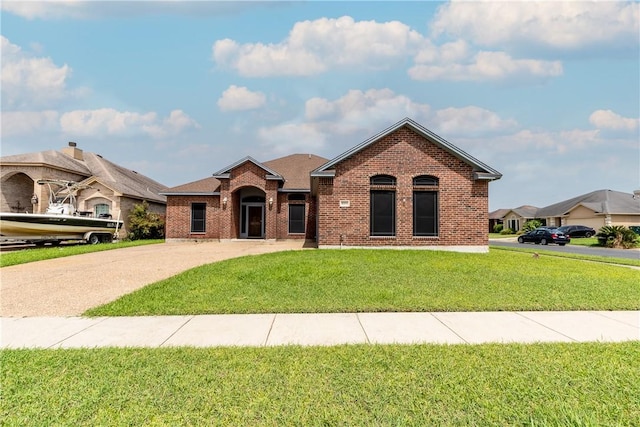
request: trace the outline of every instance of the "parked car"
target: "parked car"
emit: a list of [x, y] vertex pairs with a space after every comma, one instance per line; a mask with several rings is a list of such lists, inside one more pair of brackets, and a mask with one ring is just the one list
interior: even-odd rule
[[588, 238], [593, 236], [597, 233], [593, 228], [581, 225], [569, 225], [565, 226], [558, 227], [558, 230], [562, 231], [563, 233], [572, 237], [584, 237]]
[[558, 229], [556, 228], [536, 228], [536, 229], [526, 233], [518, 237], [518, 243], [530, 243], [546, 245], [550, 243], [554, 243], [563, 246], [568, 243], [570, 243], [570, 237]]

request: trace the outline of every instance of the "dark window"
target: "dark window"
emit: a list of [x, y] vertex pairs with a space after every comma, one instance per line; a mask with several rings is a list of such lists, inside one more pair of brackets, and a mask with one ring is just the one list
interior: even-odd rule
[[191, 232], [197, 233], [201, 233], [205, 232], [206, 228], [205, 226], [206, 222], [206, 203], [193, 203], [191, 207]]
[[396, 221], [395, 214], [395, 191], [371, 190], [370, 197], [370, 230], [371, 236], [395, 236], [395, 225]]
[[288, 200], [291, 201], [305, 201], [306, 199], [306, 198], [305, 194], [293, 193], [295, 194], [289, 194], [288, 196]]
[[289, 233], [305, 233], [305, 204], [293, 204], [289, 206]]
[[438, 178], [437, 178], [433, 176], [426, 175], [422, 175], [422, 176], [415, 177], [413, 180], [413, 185], [416, 186], [437, 186], [438, 184]]
[[396, 181], [395, 177], [387, 175], [377, 175], [370, 178], [370, 184], [373, 185], [381, 185], [392, 186], [396, 185]]
[[414, 236], [438, 236], [438, 207], [437, 192], [429, 191], [415, 191], [413, 195], [413, 232]]

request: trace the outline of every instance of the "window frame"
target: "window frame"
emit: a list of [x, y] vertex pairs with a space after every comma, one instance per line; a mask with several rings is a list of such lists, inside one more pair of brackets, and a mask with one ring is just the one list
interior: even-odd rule
[[[302, 203], [290, 203], [288, 210], [288, 234], [306, 234], [306, 204]], [[302, 218], [294, 220], [292, 214], [292, 210], [299, 210], [300, 208], [302, 211]], [[292, 226], [294, 224], [301, 225], [302, 229], [296, 229], [294, 230]]]
[[[438, 191], [425, 191], [413, 190], [413, 207], [412, 211], [413, 215], [413, 237], [439, 237], [439, 195]], [[426, 196], [433, 198], [429, 200], [430, 208], [428, 212], [418, 212], [425, 200], [417, 200]], [[421, 231], [425, 228], [429, 229], [426, 231]]]
[[[207, 203], [201, 202], [191, 202], [190, 223], [190, 233], [197, 234], [202, 234], [206, 233], [206, 223]], [[202, 212], [202, 218], [196, 218], [195, 216], [196, 212]], [[196, 224], [200, 226], [201, 230], [196, 228]], [[200, 208], [198, 210], [195, 208]]]

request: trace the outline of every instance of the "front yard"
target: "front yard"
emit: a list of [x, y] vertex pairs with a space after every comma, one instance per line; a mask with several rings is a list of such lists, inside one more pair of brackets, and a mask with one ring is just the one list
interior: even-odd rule
[[233, 259], [196, 268], [146, 287], [104, 306], [89, 310], [86, 314], [92, 316], [157, 315], [233, 313], [351, 312], [412, 311], [492, 311], [515, 310], [632, 310], [640, 308], [640, 271], [630, 268], [541, 255], [536, 259], [529, 253], [493, 250], [488, 254], [470, 254], [428, 251], [364, 250], [336, 250], [291, 251]]
[[[68, 350], [5, 350], [0, 353], [0, 426], [77, 425], [138, 425], [161, 426], [188, 425], [296, 426], [359, 425], [455, 426], [462, 425], [582, 426], [635, 426], [640, 414], [640, 341], [621, 343], [445, 345], [350, 345], [331, 347], [210, 348], [111, 348]], [[422, 251], [330, 250], [293, 251], [239, 258], [196, 268], [89, 311], [87, 315], [124, 315], [285, 312], [509, 310], [640, 309], [640, 270], [552, 256], [492, 249], [488, 255]]]

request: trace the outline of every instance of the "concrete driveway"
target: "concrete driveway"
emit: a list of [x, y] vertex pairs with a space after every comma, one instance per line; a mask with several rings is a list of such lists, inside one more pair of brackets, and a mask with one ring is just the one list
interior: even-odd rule
[[152, 283], [167, 278], [194, 267], [230, 258], [288, 250], [302, 250], [305, 241], [268, 241], [241, 240], [222, 242], [203, 242], [165, 243], [112, 250], [0, 268], [0, 317], [79, 316], [88, 309], [114, 300], [121, 296]]

